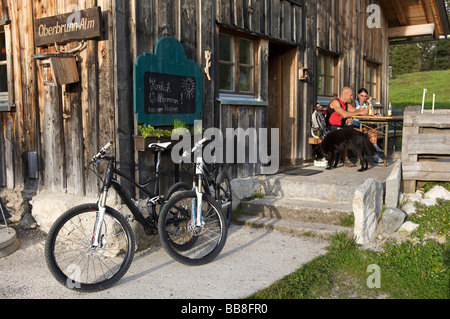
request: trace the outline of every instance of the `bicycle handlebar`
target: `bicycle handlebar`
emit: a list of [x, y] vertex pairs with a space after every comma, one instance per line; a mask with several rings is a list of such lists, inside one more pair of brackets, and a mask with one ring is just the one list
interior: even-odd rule
[[[208, 140], [207, 138], [204, 138], [202, 139], [195, 144], [191, 151], [191, 153], [195, 152], [200, 146]], [[183, 157], [187, 157], [189, 154], [189, 152], [187, 151], [185, 151], [182, 156]]]
[[91, 163], [97, 161], [99, 159], [103, 158], [106, 154], [107, 150], [110, 148], [113, 143], [113, 141], [110, 141], [102, 147], [99, 153], [98, 153], [92, 158]]

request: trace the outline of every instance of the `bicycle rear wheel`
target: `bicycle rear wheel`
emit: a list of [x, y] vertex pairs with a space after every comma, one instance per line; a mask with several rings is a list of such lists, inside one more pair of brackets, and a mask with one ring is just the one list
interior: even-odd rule
[[129, 224], [121, 214], [107, 206], [98, 247], [92, 247], [92, 237], [98, 210], [97, 204], [84, 204], [73, 208], [64, 213], [54, 224], [49, 232], [45, 247], [45, 257], [50, 271], [57, 281], [68, 288], [84, 292], [93, 292], [108, 288], [122, 278], [130, 266], [134, 255], [134, 235]]
[[200, 226], [196, 226], [195, 221], [191, 224], [192, 208], [196, 209], [197, 196], [195, 191], [184, 191], [171, 198], [164, 206], [159, 217], [158, 224], [158, 233], [163, 247], [170, 256], [177, 261], [186, 265], [193, 266], [203, 265], [212, 261], [221, 251], [225, 244], [227, 236], [227, 224], [220, 205], [209, 195], [203, 193], [202, 204], [202, 218], [204, 223]]

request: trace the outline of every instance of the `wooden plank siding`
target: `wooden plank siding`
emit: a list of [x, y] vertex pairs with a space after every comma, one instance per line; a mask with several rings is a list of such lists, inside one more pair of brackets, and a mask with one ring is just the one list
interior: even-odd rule
[[434, 181], [450, 181], [450, 114], [450, 110], [446, 109], [440, 109], [433, 112], [430, 110], [425, 110], [422, 114], [419, 106], [405, 107], [404, 117], [402, 143], [402, 157], [403, 187], [405, 193], [415, 193], [417, 182]]
[[[137, 134], [136, 116], [133, 112], [133, 67], [137, 56], [154, 51], [157, 41], [163, 36], [173, 36], [181, 42], [188, 58], [199, 64], [202, 71], [206, 67], [205, 50], [212, 53], [210, 72], [211, 80], [203, 76], [203, 100], [202, 119], [204, 128], [219, 127], [224, 134], [227, 128], [270, 128], [269, 121], [277, 111], [283, 141], [281, 161], [289, 166], [311, 159], [311, 148], [308, 142], [312, 109], [317, 100], [317, 49], [336, 54], [339, 58], [338, 87], [349, 86], [355, 90], [364, 85], [365, 62], [379, 63], [380, 97], [383, 104], [387, 103], [388, 46], [387, 29], [382, 11], [382, 29], [368, 29], [366, 7], [377, 0], [294, 0], [86, 0], [1, 0], [0, 20], [11, 21], [4, 26], [11, 38], [14, 108], [12, 112], [0, 112], [0, 187], [21, 187], [82, 195], [98, 195], [98, 179], [86, 167], [92, 156], [108, 141], [114, 141], [113, 151], [121, 169], [128, 175], [144, 180], [152, 176], [154, 165], [153, 152], [135, 152], [133, 136]], [[102, 7], [102, 34], [100, 39], [87, 41], [84, 49], [77, 54], [80, 82], [59, 86], [44, 85], [41, 76], [40, 61], [31, 57], [40, 54], [57, 52], [54, 46], [34, 47], [32, 20], [96, 6]], [[223, 30], [252, 37], [255, 41], [255, 100], [263, 103], [223, 103], [219, 89], [219, 32]], [[227, 167], [232, 178], [260, 174], [262, 164], [245, 162]], [[167, 170], [161, 186], [162, 191], [183, 172], [176, 172], [167, 153], [163, 165]], [[268, 64], [282, 62], [282, 91], [274, 94], [271, 75], [275, 74]], [[39, 179], [28, 177], [27, 152], [37, 152], [39, 160]], [[308, 71], [308, 78], [299, 81], [299, 61]], [[75, 48], [78, 42], [59, 46], [63, 50]], [[134, 194], [134, 189], [128, 186], [128, 191]]]

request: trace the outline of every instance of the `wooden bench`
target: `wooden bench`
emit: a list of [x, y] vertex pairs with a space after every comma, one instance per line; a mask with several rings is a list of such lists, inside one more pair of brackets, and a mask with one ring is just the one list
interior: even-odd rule
[[321, 143], [323, 139], [319, 138], [309, 137], [308, 143], [314, 145], [316, 145]]

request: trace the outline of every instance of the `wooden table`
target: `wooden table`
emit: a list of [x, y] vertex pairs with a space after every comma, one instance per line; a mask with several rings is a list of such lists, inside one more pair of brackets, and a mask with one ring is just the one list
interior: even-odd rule
[[[394, 123], [394, 140], [396, 131], [397, 123], [403, 122], [403, 116], [355, 116], [352, 118], [358, 119], [360, 123], [360, 129], [362, 132], [364, 127], [371, 131], [377, 131], [383, 137], [384, 141], [384, 167], [388, 166], [387, 165], [387, 154], [389, 131], [389, 125]], [[393, 150], [395, 153], [395, 142], [394, 144]], [[372, 127], [375, 123], [376, 127]]]

